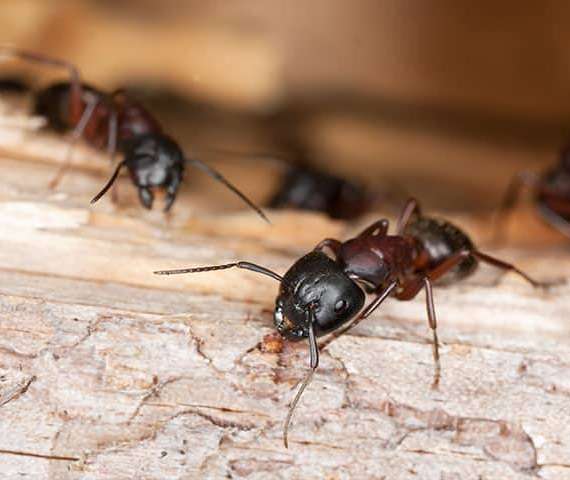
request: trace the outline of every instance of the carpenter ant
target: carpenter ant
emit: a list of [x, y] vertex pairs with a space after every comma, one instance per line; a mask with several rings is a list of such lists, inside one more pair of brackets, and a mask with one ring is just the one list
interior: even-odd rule
[[[130, 97], [122, 90], [106, 93], [82, 82], [77, 67], [65, 61], [30, 52], [8, 48], [0, 49], [0, 58], [15, 58], [37, 63], [65, 68], [69, 73], [69, 81], [55, 84], [36, 93], [34, 112], [47, 118], [49, 127], [59, 132], [72, 131], [72, 145], [81, 138], [100, 150], [105, 144], [112, 161], [117, 150], [124, 154], [124, 158], [117, 166], [103, 189], [92, 199], [91, 203], [98, 201], [114, 183], [122, 168], [126, 167], [134, 184], [137, 188], [140, 201], [145, 208], [152, 208], [155, 190], [165, 191], [164, 212], [172, 207], [187, 164], [198, 168], [230, 189], [269, 223], [263, 211], [218, 172], [198, 159], [186, 158], [178, 144], [164, 132], [159, 122], [137, 101]], [[69, 151], [66, 160], [50, 184], [54, 188], [70, 165]]]
[[[545, 286], [510, 264], [478, 251], [464, 232], [447, 221], [422, 216], [417, 202], [410, 198], [399, 216], [396, 235], [388, 235], [389, 222], [385, 219], [375, 222], [356, 237], [344, 242], [333, 239], [325, 239], [310, 252], [295, 262], [283, 277], [265, 267], [247, 262], [153, 272], [164, 275], [213, 271], [235, 267], [253, 271], [270, 277], [281, 283], [274, 310], [274, 324], [277, 330], [287, 340], [298, 341], [309, 338], [310, 372], [303, 381], [290, 407], [284, 425], [283, 438], [286, 448], [290, 421], [303, 392], [310, 382], [319, 363], [319, 348], [317, 337], [330, 334], [319, 346], [322, 348], [370, 315], [391, 295], [399, 300], [412, 300], [423, 288], [426, 293], [427, 314], [433, 337], [433, 356], [435, 367], [433, 389], [439, 385], [440, 367], [436, 317], [431, 284], [448, 272], [451, 280], [458, 280], [468, 276], [476, 269], [479, 261], [517, 273], [534, 287]], [[373, 300], [364, 308], [366, 292], [374, 295]]]
[[541, 218], [564, 235], [570, 238], [570, 145], [562, 149], [558, 164], [542, 174], [537, 174], [527, 171], [521, 172], [514, 177], [507, 190], [498, 213], [495, 234], [497, 240], [501, 237], [505, 216], [510, 213], [518, 201], [522, 188], [527, 187], [532, 191], [535, 205]]
[[373, 200], [372, 195], [362, 186], [339, 177], [310, 168], [295, 167], [289, 167], [278, 190], [269, 201], [268, 206], [272, 208], [287, 208], [323, 212], [333, 219], [350, 220], [359, 217], [369, 209]]

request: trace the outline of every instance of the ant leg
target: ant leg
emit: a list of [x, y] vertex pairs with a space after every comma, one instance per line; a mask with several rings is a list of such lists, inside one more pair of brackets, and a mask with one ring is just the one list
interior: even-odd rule
[[285, 448], [288, 448], [288, 432], [294, 411], [304, 391], [311, 382], [315, 372], [319, 364], [319, 347], [317, 343], [313, 328], [313, 325], [315, 321], [313, 310], [310, 308], [308, 312], [309, 316], [309, 341], [310, 363], [310, 371], [301, 384], [291, 404], [284, 424], [283, 433], [283, 439]]
[[71, 137], [71, 141], [68, 143], [64, 160], [56, 174], [50, 181], [48, 185], [49, 189], [55, 189], [61, 181], [64, 175], [71, 166], [72, 160], [73, 150], [78, 141], [82, 136], [99, 102], [100, 101], [93, 101], [87, 103], [86, 107], [79, 121], [73, 131]]
[[328, 346], [333, 341], [357, 325], [363, 320], [371, 315], [393, 291], [398, 285], [396, 280], [388, 285], [385, 289], [378, 293], [376, 297], [353, 321], [330, 333], [328, 337], [321, 343], [321, 348]]
[[[463, 250], [456, 253], [425, 274], [432, 282], [435, 281], [451, 270], [462, 261], [473, 253], [468, 250]], [[395, 296], [399, 300], [410, 300], [414, 298], [424, 286], [423, 280], [424, 276], [417, 277], [405, 283], [401, 291], [397, 292]]]
[[550, 286], [551, 284], [544, 282], [540, 282], [534, 279], [524, 272], [515, 266], [511, 264], [476, 250], [470, 252], [473, 256], [482, 262], [489, 264], [501, 269], [514, 272], [520, 276], [528, 282], [534, 287], [538, 287], [545, 288]]
[[437, 332], [437, 320], [435, 310], [431, 280], [427, 277], [424, 277], [424, 287], [426, 295], [426, 306], [429, 325], [432, 331], [433, 336], [432, 351], [435, 368], [434, 377], [431, 388], [436, 389], [439, 384], [441, 376], [441, 368], [439, 352], [439, 344]]
[[432, 331], [433, 338], [432, 351], [435, 366], [434, 377], [432, 384], [432, 388], [437, 388], [439, 384], [441, 376], [441, 370], [439, 350], [439, 344], [437, 332], [437, 320], [433, 297], [432, 282], [436, 280], [452, 269], [467, 257], [471, 255], [470, 251], [464, 250], [455, 254], [429, 272], [424, 276], [415, 278], [404, 285], [402, 290], [396, 294], [396, 298], [400, 300], [409, 300], [415, 297], [423, 287], [426, 293], [426, 306], [429, 325]]
[[314, 250], [323, 251], [326, 247], [332, 252], [335, 257], [338, 257], [342, 243], [335, 239], [327, 238], [319, 243], [319, 244], [315, 246]]
[[[439, 344], [437, 332], [437, 320], [433, 297], [432, 282], [429, 275], [427, 276], [416, 278], [403, 287], [405, 288], [395, 297], [401, 300], [408, 300], [415, 297], [423, 287], [426, 294], [426, 306], [429, 326], [432, 331], [433, 338], [432, 347], [432, 352], [434, 363], [434, 377], [432, 383], [432, 388], [436, 389], [439, 384], [441, 376], [441, 368], [439, 350]], [[445, 270], [447, 271], [454, 266], [465, 257], [458, 257], [458, 261], [454, 262]]]
[[387, 234], [389, 226], [389, 221], [386, 219], [382, 219], [375, 222], [364, 230], [358, 235], [358, 238], [372, 236], [383, 236]]
[[[72, 143], [68, 148], [64, 163], [56, 175], [49, 183], [49, 189], [55, 188], [60, 181], [71, 162], [71, 153], [73, 146], [77, 140], [82, 134], [95, 106], [91, 106], [87, 105], [84, 110], [83, 99], [83, 89], [78, 69], [72, 64], [66, 61], [50, 57], [29, 51], [8, 47], [4, 47], [0, 49], [0, 60], [7, 59], [19, 59], [30, 62], [63, 68], [68, 70], [69, 76], [70, 93], [69, 104], [69, 120], [71, 124], [77, 125], [72, 135]], [[90, 110], [88, 114], [86, 110]]]
[[519, 200], [521, 191], [525, 187], [532, 189], [536, 189], [539, 185], [539, 179], [537, 175], [531, 172], [523, 171], [515, 175], [512, 179], [507, 189], [499, 207], [495, 215], [493, 229], [493, 243], [500, 243], [504, 236], [504, 227], [510, 214]]
[[9, 47], [2, 47], [0, 50], [0, 60], [9, 59], [19, 59], [30, 62], [64, 68], [68, 70], [71, 94], [70, 97], [70, 119], [73, 124], [79, 122], [82, 115], [83, 108], [82, 101], [82, 86], [78, 69], [72, 64], [63, 60], [52, 58], [41, 54]]

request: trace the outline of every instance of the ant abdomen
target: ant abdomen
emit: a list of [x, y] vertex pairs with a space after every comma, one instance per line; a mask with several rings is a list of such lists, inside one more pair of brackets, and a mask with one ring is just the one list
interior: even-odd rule
[[[451, 223], [441, 219], [426, 217], [421, 217], [416, 220], [409, 223], [405, 230], [405, 234], [413, 237], [419, 244], [420, 249], [426, 257], [425, 264], [422, 268], [432, 269], [443, 262], [454, 254], [463, 251], [470, 251], [474, 250], [473, 244], [468, 236], [461, 230]], [[467, 256], [444, 277], [446, 281], [452, 281], [461, 279], [470, 275], [477, 268], [477, 260], [472, 256]]]
[[[34, 113], [47, 119], [47, 128], [59, 133], [65, 133], [75, 128], [81, 119], [73, 119], [71, 112], [71, 85], [65, 82], [61, 82], [46, 88], [36, 93], [33, 109]], [[107, 123], [106, 119], [110, 113], [109, 106], [103, 102], [103, 93], [91, 86], [82, 83], [81, 99], [84, 106], [91, 104], [94, 110], [83, 129], [86, 140], [96, 148], [103, 148], [107, 141]]]
[[59, 83], [41, 90], [36, 94], [35, 103], [33, 108], [34, 114], [46, 118], [49, 128], [61, 133], [68, 131], [70, 127], [69, 112], [69, 107], [70, 91], [69, 84], [63, 83]]

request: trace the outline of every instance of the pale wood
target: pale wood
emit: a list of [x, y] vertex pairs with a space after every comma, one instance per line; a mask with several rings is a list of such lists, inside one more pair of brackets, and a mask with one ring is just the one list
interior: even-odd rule
[[[140, 209], [128, 180], [121, 181], [122, 208], [115, 208], [107, 200], [89, 209], [88, 200], [105, 179], [106, 159], [86, 149], [77, 152], [80, 168], [68, 176], [57, 193], [46, 188], [65, 146], [60, 139], [31, 130], [24, 135], [20, 127], [0, 127], [0, 281], [0, 467], [2, 478], [75, 479], [314, 478], [461, 479], [570, 478], [570, 286], [563, 285], [546, 292], [536, 291], [512, 275], [498, 276], [490, 268], [459, 284], [435, 289], [442, 353], [443, 378], [439, 391], [430, 390], [433, 365], [423, 295], [408, 303], [392, 301], [322, 353], [322, 366], [297, 411], [290, 437], [290, 450], [283, 449], [281, 431], [288, 404], [308, 365], [306, 344], [285, 344], [282, 353], [264, 353], [259, 345], [272, 330], [271, 312], [277, 284], [242, 271], [165, 278], [151, 275], [155, 269], [248, 259], [284, 272], [293, 260], [325, 236], [344, 238], [362, 227], [326, 221], [318, 216], [270, 212], [275, 226], [268, 228], [229, 195], [210, 195], [212, 184], [205, 180], [186, 187], [170, 219]], [[570, 254], [566, 241], [489, 251], [517, 264], [542, 280], [570, 276]], [[485, 219], [465, 219], [477, 239], [486, 239]], [[244, 189], [254, 195], [257, 186], [244, 180]]]

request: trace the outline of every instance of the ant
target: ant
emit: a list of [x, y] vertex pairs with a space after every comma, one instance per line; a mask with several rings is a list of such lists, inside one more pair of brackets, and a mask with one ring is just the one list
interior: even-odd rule
[[268, 204], [269, 208], [288, 208], [321, 212], [334, 219], [349, 220], [357, 218], [366, 212], [371, 206], [373, 199], [363, 186], [334, 175], [319, 171], [313, 168], [305, 168], [294, 166], [289, 166], [279, 188], [273, 195]]
[[506, 192], [498, 212], [495, 233], [497, 240], [501, 238], [505, 216], [509, 214], [518, 202], [521, 191], [524, 186], [532, 191], [534, 198], [534, 202], [540, 216], [550, 225], [566, 236], [570, 238], [570, 144], [561, 150], [558, 164], [541, 174], [525, 171], [521, 172], [514, 177]]
[[[121, 170], [126, 167], [134, 184], [137, 188], [140, 202], [147, 210], [152, 208], [155, 190], [165, 191], [164, 212], [170, 211], [183, 178], [186, 164], [196, 167], [224, 185], [238, 196], [267, 222], [269, 222], [263, 211], [217, 171], [200, 160], [186, 157], [177, 142], [164, 133], [160, 123], [138, 102], [121, 89], [108, 93], [82, 82], [77, 68], [69, 62], [30, 52], [11, 48], [2, 48], [0, 52], [0, 58], [16, 59], [64, 68], [69, 72], [69, 81], [57, 83], [41, 90], [35, 94], [34, 113], [46, 117], [49, 127], [59, 132], [72, 131], [70, 149], [81, 137], [99, 150], [105, 146], [112, 162], [117, 151], [124, 153], [124, 159], [118, 163], [111, 177], [99, 193], [91, 200], [92, 204], [98, 201], [113, 185]], [[69, 150], [65, 162], [50, 184], [52, 188], [56, 186], [71, 163]]]
[[[505, 270], [515, 272], [534, 287], [546, 287], [513, 265], [478, 251], [464, 232], [447, 221], [423, 216], [416, 199], [409, 199], [400, 215], [395, 235], [388, 235], [389, 222], [385, 218], [373, 223], [356, 237], [344, 242], [330, 238], [322, 241], [313, 250], [296, 261], [283, 276], [257, 264], [242, 261], [221, 265], [159, 271], [153, 273], [165, 275], [214, 271], [236, 267], [269, 276], [280, 283], [273, 316], [275, 328], [286, 340], [297, 341], [309, 338], [310, 371], [301, 384], [291, 404], [284, 424], [283, 439], [286, 449], [288, 445], [288, 431], [294, 411], [304, 391], [309, 384], [319, 364], [319, 350], [369, 316], [391, 295], [398, 300], [411, 300], [423, 289], [426, 294], [427, 315], [433, 338], [432, 351], [435, 369], [432, 387], [437, 389], [441, 375], [436, 316], [431, 284], [446, 274], [453, 280], [459, 280], [473, 273], [480, 261]], [[366, 294], [374, 294], [373, 300], [365, 306]], [[319, 346], [317, 337], [330, 334]]]
[[309, 166], [307, 161], [302, 161], [294, 165], [287, 159], [293, 156], [286, 153], [264, 152], [240, 152], [222, 149], [208, 149], [210, 153], [221, 154], [227, 157], [243, 157], [251, 161], [262, 161], [275, 165], [279, 171], [280, 178], [277, 188], [265, 204], [270, 209], [290, 209], [323, 213], [332, 219], [343, 220], [351, 220], [356, 219], [371, 209], [379, 196], [369, 190], [363, 185], [323, 171], [313, 166]]

